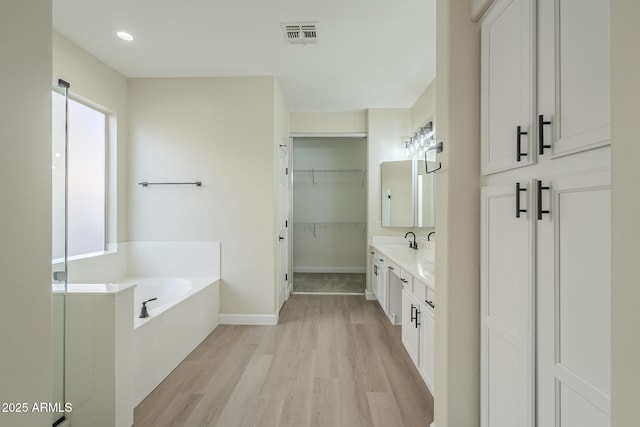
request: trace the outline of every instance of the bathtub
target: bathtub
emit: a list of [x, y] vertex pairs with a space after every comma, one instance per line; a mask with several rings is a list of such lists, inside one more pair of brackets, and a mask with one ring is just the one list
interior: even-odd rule
[[[179, 304], [184, 300], [190, 297], [215, 281], [215, 278], [190, 278], [192, 279], [174, 277], [170, 278], [160, 277], [139, 277], [137, 278], [129, 278], [118, 282], [128, 284], [135, 284], [134, 295], [134, 329], [146, 324], [173, 306]], [[147, 303], [148, 318], [140, 318], [139, 315], [141, 311], [142, 302], [156, 297], [158, 300]]]
[[[117, 281], [122, 284], [135, 284], [133, 314], [133, 389], [135, 407], [212, 332], [218, 324], [219, 300], [219, 281], [217, 277], [179, 278], [175, 277], [135, 277]], [[149, 318], [139, 318], [142, 302], [152, 298], [159, 298], [147, 304]]]
[[[132, 241], [119, 243], [111, 251], [100, 256], [69, 261], [69, 287], [66, 302], [67, 315], [66, 332], [67, 374], [70, 379], [66, 385], [67, 396], [75, 396], [73, 413], [67, 414], [73, 425], [105, 425], [127, 427], [133, 424], [133, 409], [218, 326], [220, 263], [221, 244], [214, 241]], [[159, 299], [148, 304], [149, 319], [138, 319], [142, 302], [155, 297]]]

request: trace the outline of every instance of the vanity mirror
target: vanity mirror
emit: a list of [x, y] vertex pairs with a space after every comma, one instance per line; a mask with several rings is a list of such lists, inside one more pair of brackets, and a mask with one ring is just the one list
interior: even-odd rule
[[403, 160], [386, 162], [381, 163], [382, 189], [381, 199], [382, 203], [382, 227], [435, 227], [435, 179], [434, 174], [426, 174], [425, 160]]

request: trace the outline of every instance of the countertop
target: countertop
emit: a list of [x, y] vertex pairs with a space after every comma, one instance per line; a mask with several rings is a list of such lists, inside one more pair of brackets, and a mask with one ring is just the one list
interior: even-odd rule
[[434, 246], [432, 245], [418, 250], [412, 249], [405, 245], [395, 244], [373, 243], [370, 246], [381, 253], [391, 261], [396, 264], [412, 276], [434, 291], [435, 291], [435, 275]]

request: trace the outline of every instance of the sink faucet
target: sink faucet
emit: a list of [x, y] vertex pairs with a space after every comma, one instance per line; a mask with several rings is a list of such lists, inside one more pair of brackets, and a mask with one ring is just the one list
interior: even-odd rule
[[407, 237], [410, 233], [413, 237], [413, 242], [410, 241], [409, 243], [409, 247], [417, 250], [418, 248], [416, 241], [416, 238], [415, 233], [411, 232], [407, 232], [404, 237], [407, 238]]
[[431, 241], [430, 239], [432, 235], [435, 235], [435, 231], [433, 231], [429, 233], [427, 237], [427, 240], [430, 241]]

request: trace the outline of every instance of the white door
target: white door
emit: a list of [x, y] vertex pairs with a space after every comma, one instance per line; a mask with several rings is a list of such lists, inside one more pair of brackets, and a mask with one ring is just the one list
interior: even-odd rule
[[[545, 155], [563, 155], [608, 144], [610, 140], [610, 0], [539, 0], [538, 93], [538, 113], [547, 125], [536, 124], [544, 137], [536, 140], [537, 150]], [[549, 146], [540, 151], [540, 144]]]
[[543, 187], [551, 187], [541, 192], [542, 209], [550, 211], [538, 221], [538, 338], [537, 342], [538, 364], [538, 425], [554, 427], [606, 427], [610, 425], [611, 317], [611, 230], [610, 176], [608, 172], [584, 173], [543, 182]]
[[531, 216], [531, 182], [521, 181], [521, 185], [497, 185], [482, 188], [481, 199], [482, 266], [481, 271], [481, 427], [532, 427], [534, 423], [535, 350], [534, 315], [535, 300], [534, 287], [534, 222]]
[[280, 309], [290, 294], [288, 269], [289, 261], [289, 240], [288, 236], [289, 222], [288, 218], [289, 204], [289, 192], [288, 145], [280, 145], [279, 154], [279, 174], [278, 197], [278, 222], [279, 226], [278, 235], [278, 309]]
[[532, 107], [534, 98], [534, 67], [535, 50], [534, 23], [536, 2], [532, 0], [497, 0], [483, 20], [481, 37], [482, 49], [481, 69], [482, 73], [482, 114], [481, 118], [482, 160], [482, 175], [527, 165], [533, 163], [536, 157], [532, 149], [533, 145]]

